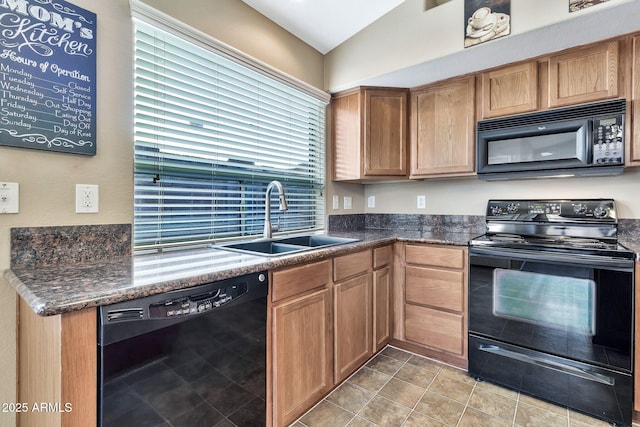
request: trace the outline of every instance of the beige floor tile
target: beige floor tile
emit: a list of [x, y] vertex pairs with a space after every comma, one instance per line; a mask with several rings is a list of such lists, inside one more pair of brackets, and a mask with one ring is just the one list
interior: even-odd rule
[[355, 417], [348, 425], [348, 427], [376, 427], [376, 425], [365, 419], [360, 417]]
[[448, 426], [456, 426], [456, 425], [460, 419], [465, 408], [465, 405], [438, 394], [427, 391], [416, 407], [415, 410], [432, 418]]
[[394, 358], [403, 362], [407, 361], [411, 358], [412, 354], [403, 350], [393, 347], [387, 346], [379, 353], [386, 356]]
[[407, 363], [396, 373], [394, 377], [411, 383], [415, 385], [419, 386], [423, 388], [427, 388], [431, 383], [437, 374], [437, 371], [432, 370], [428, 368], [421, 367]]
[[381, 427], [400, 427], [411, 411], [410, 409], [396, 403], [383, 397], [377, 396], [362, 409], [358, 415], [361, 417], [366, 419]]
[[467, 403], [472, 392], [475, 384], [470, 384], [456, 380], [446, 375], [442, 375], [445, 372], [443, 368], [427, 389], [431, 392], [436, 393], [459, 402], [463, 404]]
[[350, 413], [334, 404], [323, 400], [299, 420], [308, 427], [344, 427], [353, 419], [354, 414]]
[[568, 415], [562, 416], [555, 412], [551, 412], [542, 408], [519, 402], [517, 407], [516, 414], [515, 425], [523, 427], [566, 427], [568, 424]]
[[516, 400], [495, 393], [486, 388], [480, 388], [476, 386], [472, 393], [471, 397], [469, 401], [469, 406], [487, 414], [512, 422], [514, 418], [517, 402]]
[[439, 376], [448, 378], [470, 385], [474, 385], [478, 382], [473, 378], [468, 376], [467, 372], [460, 369], [454, 368], [448, 366], [444, 366], [440, 371]]
[[440, 363], [430, 359], [416, 355], [412, 355], [410, 359], [406, 362], [409, 364], [421, 367], [435, 372], [439, 372], [444, 365]]
[[567, 416], [567, 408], [562, 406], [556, 405], [545, 401], [539, 400], [527, 395], [521, 394], [518, 401], [550, 412], [556, 413], [561, 416]]
[[370, 391], [377, 392], [391, 379], [391, 376], [367, 367], [363, 367], [354, 374], [348, 381], [349, 382]]
[[349, 382], [345, 382], [331, 393], [326, 399], [326, 400], [339, 406], [351, 412], [356, 413], [360, 411], [373, 397], [376, 394], [372, 391], [364, 389]]
[[403, 426], [404, 427], [446, 427], [446, 425], [441, 423], [434, 419], [416, 411], [413, 411]]
[[519, 393], [516, 391], [503, 387], [492, 384], [488, 382], [480, 381], [476, 381], [476, 389], [486, 390], [492, 393], [496, 394], [516, 400], [518, 399]]
[[490, 415], [472, 408], [467, 408], [464, 413], [457, 427], [510, 427], [512, 424], [512, 420], [507, 421]]
[[415, 406], [417, 402], [421, 399], [426, 389], [395, 378], [393, 378], [380, 390], [381, 391], [377, 394], [411, 409]]
[[404, 365], [404, 362], [397, 359], [380, 354], [379, 354], [369, 361], [366, 365], [368, 367], [392, 376]]

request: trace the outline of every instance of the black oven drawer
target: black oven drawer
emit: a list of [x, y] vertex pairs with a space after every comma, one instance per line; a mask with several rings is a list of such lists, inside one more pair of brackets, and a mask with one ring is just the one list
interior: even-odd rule
[[541, 399], [547, 400], [613, 423], [628, 426], [632, 423], [633, 379], [631, 374], [605, 369], [485, 338], [469, 335], [469, 375], [477, 379], [489, 381]]

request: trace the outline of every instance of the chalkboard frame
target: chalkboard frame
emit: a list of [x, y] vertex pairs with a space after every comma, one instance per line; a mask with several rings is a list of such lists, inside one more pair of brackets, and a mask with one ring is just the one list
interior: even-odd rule
[[61, 0], [19, 0], [15, 2], [0, 2], [0, 146], [17, 147], [94, 156], [97, 148], [96, 129], [96, 98], [97, 14]]

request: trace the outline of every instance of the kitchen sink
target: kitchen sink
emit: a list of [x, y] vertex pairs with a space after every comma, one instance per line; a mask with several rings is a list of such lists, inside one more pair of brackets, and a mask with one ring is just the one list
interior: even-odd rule
[[330, 246], [343, 244], [350, 243], [357, 241], [357, 239], [344, 238], [331, 236], [319, 235], [306, 235], [300, 236], [278, 239], [279, 243], [295, 245], [307, 246], [311, 247]]
[[358, 239], [345, 238], [320, 235], [304, 235], [302, 236], [289, 237], [270, 240], [259, 240], [230, 244], [214, 245], [213, 248], [251, 254], [263, 256], [275, 256], [305, 251], [326, 247], [350, 243], [358, 241]]

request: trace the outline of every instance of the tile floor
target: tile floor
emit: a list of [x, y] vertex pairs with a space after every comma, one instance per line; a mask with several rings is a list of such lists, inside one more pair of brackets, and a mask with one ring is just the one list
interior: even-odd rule
[[370, 426], [441, 427], [499, 427], [503, 426], [542, 427], [590, 427], [609, 426], [609, 424], [562, 407], [554, 405], [484, 382], [478, 382], [467, 376], [465, 372], [437, 362], [393, 347], [388, 346], [328, 396], [294, 423], [292, 427], [347, 426], [351, 427]]

